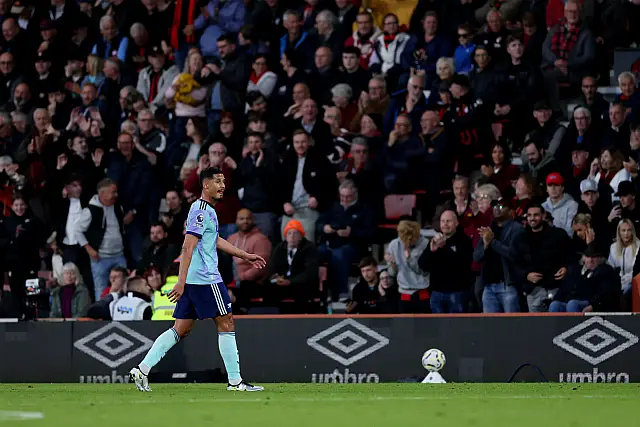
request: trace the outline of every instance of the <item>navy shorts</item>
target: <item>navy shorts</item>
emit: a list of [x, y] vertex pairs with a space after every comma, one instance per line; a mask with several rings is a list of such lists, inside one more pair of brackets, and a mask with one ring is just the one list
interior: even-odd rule
[[173, 314], [174, 319], [202, 319], [213, 318], [226, 315], [232, 312], [231, 303], [227, 289], [224, 283], [220, 283], [209, 285], [203, 285], [185, 284], [184, 293], [178, 301]]

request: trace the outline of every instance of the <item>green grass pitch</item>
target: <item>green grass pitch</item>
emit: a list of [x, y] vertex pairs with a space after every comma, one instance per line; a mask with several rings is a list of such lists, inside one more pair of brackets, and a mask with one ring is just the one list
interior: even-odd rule
[[139, 393], [133, 385], [111, 384], [0, 384], [0, 426], [84, 427], [163, 426], [188, 427], [211, 426], [298, 426], [302, 427], [371, 426], [431, 426], [588, 427], [639, 426], [640, 385], [632, 384], [544, 384], [264, 384], [267, 390], [261, 393], [226, 392], [224, 384], [155, 384], [151, 393]]

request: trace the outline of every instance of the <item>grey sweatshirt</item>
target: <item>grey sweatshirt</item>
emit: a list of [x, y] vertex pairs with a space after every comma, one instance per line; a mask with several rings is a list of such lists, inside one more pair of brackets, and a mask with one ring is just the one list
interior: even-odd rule
[[404, 254], [405, 247], [398, 237], [389, 243], [387, 252], [392, 255], [396, 262], [395, 266], [390, 264], [388, 270], [389, 274], [396, 277], [396, 281], [398, 285], [400, 293], [410, 295], [414, 293], [418, 290], [427, 289], [430, 283], [429, 278], [429, 273], [422, 271], [418, 265], [418, 260], [430, 242], [425, 238], [421, 236], [414, 247], [411, 250], [407, 259]]

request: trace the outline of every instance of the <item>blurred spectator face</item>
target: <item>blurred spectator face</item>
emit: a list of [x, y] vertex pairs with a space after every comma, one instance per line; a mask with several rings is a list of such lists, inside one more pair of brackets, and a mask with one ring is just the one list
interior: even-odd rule
[[198, 52], [195, 52], [190, 55], [189, 55], [188, 59], [189, 73], [193, 75], [195, 75], [201, 71], [204, 65], [203, 59], [202, 55]]
[[491, 58], [486, 50], [478, 47], [475, 52], [474, 57], [475, 61], [479, 69], [485, 69], [489, 64]]
[[110, 61], [105, 61], [103, 68], [103, 72], [106, 78], [116, 80], [119, 76], [119, 67], [114, 63]]
[[286, 232], [285, 238], [288, 244], [288, 248], [293, 249], [297, 248], [299, 244], [302, 239], [302, 235], [298, 230], [290, 229]]
[[531, 190], [525, 180], [521, 177], [516, 181], [515, 188], [516, 197], [519, 199], [524, 199], [531, 196]]
[[580, 20], [580, 9], [578, 3], [567, 3], [565, 6], [565, 12], [564, 14], [568, 24], [571, 26], [574, 26], [578, 24]]
[[131, 37], [134, 41], [135, 45], [140, 47], [146, 45], [148, 41], [148, 33], [144, 27], [135, 27], [136, 29], [135, 31], [131, 31]]
[[527, 223], [532, 230], [538, 230], [542, 224], [543, 218], [543, 213], [541, 208], [537, 207], [532, 207], [527, 210], [526, 218], [527, 216]]
[[237, 214], [236, 220], [236, 224], [240, 232], [245, 233], [251, 230], [253, 226], [253, 220], [252, 213], [247, 209], [241, 209]]
[[85, 156], [89, 152], [89, 148], [87, 142], [85, 138], [81, 136], [77, 136], [73, 138], [72, 146], [72, 150], [77, 154], [81, 156]]
[[166, 61], [166, 59], [165, 55], [161, 53], [156, 53], [158, 54], [150, 55], [148, 58], [149, 63], [155, 71], [161, 70], [164, 66]]
[[26, 83], [22, 83], [17, 86], [14, 91], [14, 101], [17, 106], [21, 106], [27, 103], [31, 99], [31, 95], [29, 87]]
[[247, 147], [250, 153], [253, 154], [258, 154], [263, 148], [263, 143], [262, 138], [253, 135], [248, 137], [247, 143]]
[[447, 210], [442, 213], [440, 217], [440, 227], [441, 231], [445, 236], [449, 237], [453, 235], [456, 231], [458, 225], [458, 221], [457, 216], [454, 211]]
[[90, 128], [90, 133], [91, 137], [97, 138], [101, 136], [101, 130], [99, 122], [97, 120], [93, 120], [91, 123]]
[[384, 18], [383, 25], [383, 30], [388, 34], [394, 35], [398, 33], [399, 26], [397, 17], [396, 17], [392, 15], [389, 15]]
[[291, 66], [291, 64], [288, 60], [287, 56], [284, 54], [283, 53], [280, 62], [281, 66], [282, 66], [284, 71], [288, 71]]
[[467, 91], [468, 91], [467, 88], [457, 84], [451, 84], [450, 89], [451, 94], [455, 99], [459, 99], [466, 95]]
[[225, 40], [217, 42], [217, 46], [219, 53], [221, 59], [225, 59], [235, 51], [235, 44], [230, 43]]
[[6, 42], [12, 41], [17, 34], [18, 34], [19, 28], [14, 19], [8, 17], [2, 24], [2, 34]]
[[103, 206], [113, 206], [117, 199], [118, 194], [116, 185], [115, 184], [101, 189], [99, 193], [99, 199]]
[[370, 35], [373, 31], [373, 21], [372, 17], [368, 14], [359, 14], [356, 20], [357, 28], [357, 32], [361, 35]]
[[414, 77], [410, 78], [408, 83], [407, 86], [409, 96], [410, 96], [416, 99], [420, 97], [422, 93], [424, 86], [422, 79], [414, 76]]
[[226, 157], [226, 149], [224, 145], [220, 143], [215, 143], [210, 146], [208, 151], [210, 164], [211, 167], [221, 167]]
[[613, 164], [613, 160], [611, 154], [609, 150], [604, 150], [601, 155], [600, 158], [600, 166], [602, 170], [608, 171], [612, 168]]
[[599, 197], [599, 193], [596, 191], [589, 191], [581, 194], [581, 198], [584, 202], [589, 208], [594, 208]]
[[622, 78], [620, 84], [619, 84], [621, 91], [624, 96], [632, 96], [635, 91], [635, 87], [633, 79], [629, 77], [624, 77], [626, 78]]
[[62, 286], [76, 285], [77, 281], [77, 276], [74, 270], [72, 269], [65, 269], [63, 272], [63, 281]]
[[588, 228], [587, 224], [576, 223], [572, 225], [572, 228], [574, 232], [581, 240], [586, 241], [586, 235]]
[[265, 0], [265, 2], [269, 7], [273, 9], [274, 8], [277, 6], [277, 0]]
[[18, 198], [13, 201], [11, 208], [13, 212], [16, 216], [21, 217], [25, 214], [27, 206], [24, 199]]
[[[196, 133], [196, 128], [193, 122], [193, 119], [189, 119], [186, 125], [186, 135], [189, 137], [193, 137]], [[142, 131], [142, 126], [141, 129]]]
[[109, 290], [112, 292], [119, 292], [123, 289], [125, 281], [125, 276], [122, 271], [112, 270], [109, 275], [109, 280], [111, 289]]
[[630, 194], [628, 195], [620, 196], [621, 207], [625, 208], [629, 208], [635, 204], [635, 194]]
[[535, 110], [533, 114], [535, 119], [537, 120], [540, 126], [543, 126], [550, 118], [553, 112], [549, 109], [542, 109], [540, 110]]
[[511, 215], [511, 212], [509, 208], [503, 202], [499, 202], [494, 208], [493, 206], [493, 214], [495, 219], [504, 221], [505, 220], [510, 219]]
[[290, 36], [297, 36], [300, 32], [300, 30], [303, 24], [301, 20], [294, 14], [290, 14], [284, 19], [283, 26], [288, 32]]
[[9, 8], [10, 8], [12, 2], [8, 0], [0, 0], [0, 15], [4, 16], [8, 14], [10, 10]]
[[365, 135], [369, 135], [377, 131], [377, 128], [374, 121], [369, 116], [365, 115], [363, 115], [360, 122], [361, 132], [361, 134]]
[[471, 36], [469, 32], [465, 29], [461, 28], [458, 28], [457, 33], [458, 38], [460, 45], [464, 46], [468, 43]]
[[343, 53], [342, 56], [342, 60], [343, 66], [347, 72], [353, 72], [358, 69], [359, 65], [359, 60], [358, 56], [352, 53]]
[[355, 189], [351, 188], [339, 188], [339, 198], [341, 206], [346, 209], [357, 201]]
[[52, 94], [57, 104], [61, 104], [65, 102], [66, 96], [66, 92], [62, 91], [55, 91], [57, 92], [50, 93], [50, 97]]
[[340, 9], [344, 9], [348, 5], [350, 4], [350, 0], [335, 0], [335, 3], [339, 10]]
[[50, 41], [54, 39], [57, 32], [57, 30], [55, 29], [50, 29], [48, 30], [44, 30], [40, 31], [41, 36], [44, 42], [45, 41]]
[[114, 21], [112, 20], [106, 20], [103, 24], [100, 29], [101, 34], [103, 37], [105, 41], [109, 41], [113, 39], [117, 34], [117, 26], [116, 26]]
[[534, 143], [529, 143], [525, 148], [525, 153], [530, 164], [533, 166], [537, 165], [541, 158], [541, 155]]
[[622, 126], [625, 120], [625, 114], [621, 105], [612, 105], [609, 109], [609, 117], [612, 127], [618, 127]]
[[400, 140], [407, 139], [411, 131], [411, 122], [409, 118], [401, 114], [396, 120], [394, 127], [394, 129], [397, 133]]
[[225, 137], [228, 137], [233, 133], [234, 129], [234, 123], [232, 118], [228, 117], [224, 117], [220, 122], [220, 129], [222, 133]]
[[356, 167], [359, 167], [365, 164], [368, 156], [368, 150], [365, 146], [357, 144], [352, 144], [350, 151], [353, 160]]
[[461, 201], [466, 201], [468, 197], [469, 193], [469, 189], [467, 184], [465, 180], [456, 179], [453, 183], [453, 191], [455, 199]]
[[317, 69], [321, 70], [329, 68], [331, 63], [332, 57], [330, 49], [326, 47], [321, 47], [316, 50], [315, 57], [315, 65]]
[[393, 277], [389, 275], [389, 273], [385, 270], [380, 273], [379, 280], [380, 286], [385, 289], [386, 289], [390, 288], [393, 284]]
[[448, 62], [440, 62], [440, 63], [437, 67], [437, 73], [441, 80], [446, 80], [450, 79], [453, 75], [454, 73]]
[[151, 242], [156, 244], [161, 242], [162, 241], [166, 238], [167, 234], [161, 226], [157, 225], [155, 226], [151, 226], [150, 229], [150, 233], [149, 237]]
[[386, 92], [384, 84], [380, 81], [376, 79], [373, 79], [369, 81], [368, 87], [368, 91], [369, 97], [371, 101], [378, 101], [386, 96]]
[[14, 62], [12, 54], [8, 53], [3, 53], [0, 57], [0, 71], [3, 75], [7, 75], [13, 72], [14, 64]]
[[334, 105], [341, 109], [342, 109], [346, 108], [349, 104], [349, 100], [347, 97], [334, 95], [332, 97], [332, 101]]
[[639, 126], [631, 132], [630, 139], [630, 146], [631, 150], [636, 150], [640, 149], [640, 126]]
[[619, 230], [619, 237], [624, 246], [630, 245], [633, 241], [633, 232], [632, 225], [626, 222], [624, 222], [620, 225]]
[[476, 199], [480, 212], [485, 213], [491, 210], [492, 209], [491, 204], [491, 198], [489, 194], [483, 192], [479, 192], [476, 196]]
[[253, 101], [250, 107], [251, 110], [254, 111], [261, 113], [266, 113], [267, 109], [267, 102], [266, 98], [262, 95], [261, 95]]
[[253, 63], [252, 67], [254, 72], [255, 72], [256, 76], [260, 76], [261, 75], [265, 72], [267, 71], [267, 65], [266, 58], [261, 56], [261, 57], [256, 58], [256, 59]]
[[324, 36], [328, 35], [332, 29], [330, 22], [326, 19], [324, 15], [320, 14], [316, 16], [315, 27], [316, 28], [319, 35]]
[[487, 23], [489, 28], [491, 32], [499, 32], [501, 31], [502, 23], [500, 15], [498, 12], [492, 11], [487, 16]]
[[46, 75], [49, 71], [51, 67], [51, 62], [49, 61], [45, 61], [39, 60], [35, 62], [35, 66], [36, 72], [40, 75]]
[[39, 109], [34, 112], [34, 123], [36, 128], [39, 132], [43, 132], [47, 130], [47, 128], [51, 122], [49, 114], [46, 110]]
[[316, 119], [318, 111], [317, 106], [314, 100], [310, 99], [306, 99], [302, 104], [302, 116], [303, 120], [307, 123], [311, 123]]
[[175, 211], [181, 208], [181, 203], [180, 198], [178, 192], [174, 191], [168, 191], [166, 194], [166, 199], [168, 207], [171, 211]]
[[423, 134], [427, 135], [433, 133], [437, 129], [439, 122], [439, 117], [437, 112], [433, 111], [425, 111], [422, 116], [420, 122]]
[[131, 135], [127, 134], [123, 134], [118, 137], [117, 147], [121, 154], [126, 158], [130, 158], [133, 152], [133, 140]]
[[576, 150], [572, 151], [572, 161], [575, 167], [579, 169], [584, 169], [582, 168], [586, 167], [589, 155], [590, 154], [586, 151], [582, 150]]
[[157, 0], [142, 0], [142, 3], [148, 11], [153, 11], [155, 8], [157, 4]]
[[[138, 114], [137, 123], [141, 134], [145, 134], [149, 132], [153, 129], [154, 125], [154, 118], [153, 114], [149, 111], [144, 111]], [[190, 122], [193, 128], [193, 123], [190, 119], [187, 125], [187, 130]]]
[[252, 121], [249, 124], [249, 129], [253, 132], [258, 132], [264, 134], [266, 131], [267, 122], [261, 119], [260, 120]]
[[582, 79], [581, 89], [586, 99], [591, 100], [594, 98], [597, 90], [597, 84], [594, 78], [590, 77], [586, 77]]
[[95, 86], [87, 84], [82, 87], [81, 94], [81, 96], [82, 102], [84, 106], [88, 106], [92, 104], [95, 100], [97, 96], [97, 92]]
[[424, 19], [423, 26], [426, 35], [432, 36], [436, 34], [438, 29], [438, 22], [436, 17], [434, 16], [428, 16]]
[[292, 96], [294, 104], [302, 104], [304, 100], [309, 98], [309, 91], [307, 87], [304, 83], [299, 83], [294, 86], [292, 93]]
[[583, 259], [584, 263], [584, 267], [588, 270], [592, 271], [596, 269], [603, 261], [603, 257], [592, 257], [584, 256]]
[[492, 150], [492, 154], [491, 155], [493, 164], [496, 165], [502, 165], [504, 162], [505, 156], [503, 147], [499, 146], [500, 145], [495, 145]]
[[550, 198], [555, 199], [561, 198], [563, 194], [564, 190], [564, 187], [559, 185], [553, 184], [549, 184], [551, 185], [547, 185], [547, 192]]
[[82, 185], [80, 181], [77, 180], [70, 183], [65, 186], [66, 191], [69, 198], [79, 198], [82, 192]]
[[515, 40], [508, 44], [507, 50], [509, 54], [513, 60], [519, 60], [522, 58], [524, 51], [524, 46], [520, 40]]
[[580, 131], [584, 132], [585, 131], [589, 128], [590, 122], [590, 121], [589, 117], [585, 111], [581, 111], [574, 113], [574, 118], [576, 126], [576, 128], [580, 133]]
[[131, 106], [129, 105], [128, 104], [129, 90], [125, 88], [124, 88], [120, 90], [119, 98], [119, 102], [120, 106], [123, 111], [128, 109]]
[[376, 266], [370, 265], [368, 266], [362, 267], [360, 270], [362, 277], [367, 283], [375, 283], [378, 275]]
[[[12, 118], [13, 126], [15, 127], [16, 131], [23, 134], [26, 133], [27, 125], [27, 118], [25, 114], [19, 113], [12, 113]], [[12, 130], [11, 126], [3, 125], [0, 128], [0, 137], [7, 137], [12, 134]]]
[[152, 292], [159, 291], [163, 285], [162, 276], [160, 272], [154, 267], [149, 270], [145, 275], [145, 278]]
[[309, 146], [309, 137], [305, 134], [300, 134], [294, 135], [293, 140], [293, 144], [294, 150], [299, 157], [303, 157], [307, 153]]

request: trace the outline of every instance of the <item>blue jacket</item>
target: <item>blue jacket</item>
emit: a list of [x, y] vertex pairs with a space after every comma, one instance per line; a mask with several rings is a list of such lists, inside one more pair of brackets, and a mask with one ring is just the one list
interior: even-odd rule
[[[375, 225], [372, 210], [359, 201], [345, 209], [339, 202], [335, 202], [330, 209], [323, 213], [317, 222], [318, 231], [316, 235], [321, 235], [323, 242], [327, 244], [330, 248], [338, 248], [350, 243], [353, 247], [365, 247], [369, 244], [375, 233]], [[344, 229], [348, 226], [352, 229], [349, 237], [340, 237], [336, 233], [328, 234], [324, 234], [324, 226], [328, 224], [335, 230]]]
[[[451, 56], [453, 49], [450, 41], [447, 37], [437, 34], [433, 40], [428, 43], [424, 40], [424, 34], [413, 35], [407, 43], [403, 52], [401, 62], [403, 69], [407, 70], [411, 67], [417, 68], [425, 70], [427, 74], [435, 75], [436, 71], [436, 63], [439, 58]], [[425, 59], [417, 61], [414, 56], [415, 52], [423, 49], [425, 52]]]
[[455, 69], [456, 73], [462, 73], [467, 74], [473, 67], [472, 56], [476, 46], [474, 43], [470, 43], [465, 46], [460, 45], [456, 48], [454, 53]]
[[[243, 0], [228, 0], [224, 1], [218, 0], [211, 0], [206, 7], [210, 17], [206, 18], [201, 14], [194, 22], [194, 28], [199, 31], [205, 29], [200, 39], [200, 45], [202, 52], [205, 57], [218, 56], [217, 41], [220, 36], [229, 33], [233, 34], [238, 33], [245, 22], [246, 9]], [[218, 8], [218, 15], [217, 20], [214, 16], [214, 10]]]

